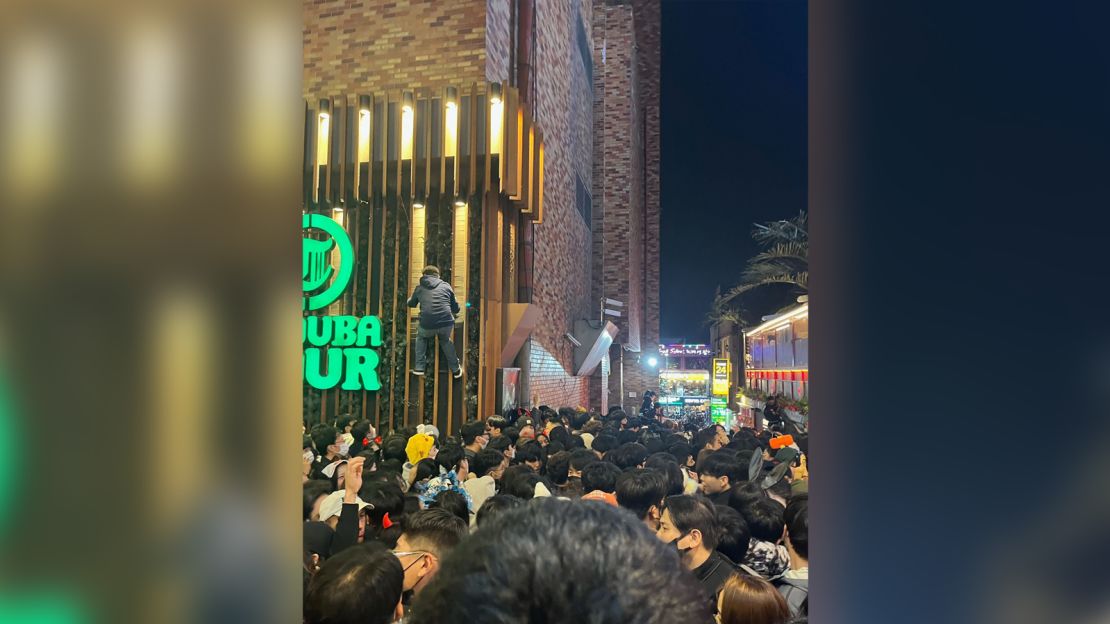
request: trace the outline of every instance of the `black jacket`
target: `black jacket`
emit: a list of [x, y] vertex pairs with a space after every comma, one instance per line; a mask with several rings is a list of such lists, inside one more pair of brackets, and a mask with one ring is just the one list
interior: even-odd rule
[[714, 550], [705, 562], [693, 571], [702, 586], [713, 599], [714, 611], [715, 612], [717, 594], [727, 578], [738, 570], [728, 558]]
[[459, 313], [460, 309], [453, 290], [449, 284], [434, 275], [423, 275], [408, 303], [409, 308], [420, 306], [420, 326], [425, 329], [439, 329], [453, 326], [455, 322], [455, 315]]

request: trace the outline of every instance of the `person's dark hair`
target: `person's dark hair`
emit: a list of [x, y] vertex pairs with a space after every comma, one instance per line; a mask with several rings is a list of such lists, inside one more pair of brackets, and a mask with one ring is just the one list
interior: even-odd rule
[[302, 450], [309, 449], [315, 452], [315, 446], [311, 436], [307, 433], [302, 436]]
[[455, 514], [443, 508], [430, 508], [415, 512], [406, 518], [403, 534], [408, 544], [415, 550], [424, 550], [432, 553], [442, 560], [468, 533], [468, 522]]
[[536, 474], [529, 466], [519, 464], [508, 466], [505, 470], [501, 480], [502, 486], [501, 490], [506, 491], [511, 481], [524, 474]]
[[557, 485], [562, 485], [567, 483], [570, 465], [570, 454], [565, 452], [559, 452], [548, 455], [545, 474]]
[[313, 426], [310, 433], [317, 455], [322, 457], [326, 455], [328, 446], [335, 444], [337, 435], [336, 429], [332, 426], [320, 423]]
[[656, 434], [649, 434], [641, 435], [641, 442], [645, 447], [650, 455], [664, 451], [666, 447], [662, 439]]
[[668, 452], [675, 457], [676, 461], [682, 466], [686, 465], [689, 458], [693, 457], [693, 453], [689, 444], [684, 442], [671, 445], [668, 449]]
[[604, 454], [609, 451], [616, 448], [619, 444], [617, 437], [609, 433], [601, 433], [595, 437], [591, 446], [593, 451]]
[[808, 495], [800, 494], [792, 499], [784, 511], [784, 519], [789, 540], [792, 547], [802, 558], [808, 559]]
[[568, 423], [572, 423], [577, 414], [576, 410], [570, 407], [563, 406], [559, 408], [557, 412], [561, 421]]
[[617, 438], [619, 445], [623, 445], [631, 443], [636, 443], [639, 439], [639, 433], [628, 429], [618, 431]]
[[648, 455], [646, 447], [638, 443], [630, 443], [622, 445], [613, 451], [612, 460], [621, 470], [637, 467], [645, 461]]
[[529, 441], [517, 448], [516, 453], [516, 460], [521, 463], [530, 462], [542, 462], [543, 454], [542, 446], [538, 443], [533, 441]]
[[497, 494], [486, 499], [478, 511], [475, 517], [475, 522], [477, 527], [481, 528], [506, 512], [510, 510], [524, 505], [526, 501], [514, 496], [507, 494]]
[[668, 483], [666, 476], [657, 470], [649, 469], [635, 469], [621, 474], [616, 481], [615, 493], [619, 506], [630, 510], [641, 520], [645, 519], [652, 505], [661, 510], [663, 498], [667, 495]]
[[549, 433], [549, 440], [553, 443], [558, 443], [567, 449], [572, 448], [574, 442], [573, 437], [564, 426], [555, 426]]
[[[546, 480], [536, 473], [530, 470], [525, 470], [524, 472], [512, 476], [510, 481], [507, 477], [504, 491], [508, 494], [515, 496], [524, 500], [529, 500], [534, 498], [535, 485]], [[547, 490], [554, 490], [553, 485]]]
[[508, 425], [507, 420], [500, 416], [492, 416], [487, 418], [485, 422], [487, 429], [496, 429], [502, 432]]
[[437, 266], [432, 265], [428, 265], [423, 268], [422, 275], [431, 275], [438, 276], [441, 274]]
[[377, 472], [382, 473], [391, 473], [400, 477], [403, 470], [403, 462], [394, 458], [392, 459], [384, 459], [379, 463]]
[[469, 524], [470, 516], [469, 510], [465, 496], [459, 492], [454, 490], [444, 490], [437, 495], [428, 508], [443, 509], [458, 517]]
[[386, 624], [392, 621], [402, 593], [404, 576], [400, 561], [387, 549], [380, 544], [370, 542], [349, 547], [325, 562], [311, 580], [305, 597], [304, 612], [304, 624]]
[[706, 497], [690, 495], [668, 496], [664, 503], [664, 510], [668, 511], [674, 525], [682, 534], [686, 534], [696, 529], [701, 533], [704, 546], [709, 550], [714, 550], [718, 542], [718, 532], [715, 508]]
[[520, 431], [517, 427], [513, 426], [508, 426], [503, 428], [501, 432], [503, 436], [508, 438], [511, 442], [515, 444], [519, 438]]
[[785, 524], [783, 517], [783, 507], [778, 503], [769, 499], [762, 499], [753, 502], [740, 510], [751, 531], [751, 535], [754, 539], [771, 542], [775, 542], [782, 537]]
[[549, 455], [563, 452], [567, 450], [566, 446], [561, 442], [550, 442], [545, 449]]
[[367, 447], [362, 443], [368, 434], [371, 425], [369, 421], [365, 420], [359, 420], [353, 427], [351, 432], [354, 439], [350, 449], [350, 455], [353, 457], [364, 451]]
[[457, 442], [446, 446], [437, 453], [435, 460], [439, 465], [446, 470], [456, 470], [460, 462], [466, 457], [464, 449]]
[[743, 472], [747, 470], [746, 466], [742, 466], [733, 455], [719, 451], [710, 454], [706, 457], [701, 467], [701, 474], [708, 475], [714, 477], [728, 477], [730, 487], [737, 484], [742, 478]]
[[390, 460], [395, 459], [404, 464], [408, 460], [406, 449], [407, 443], [407, 439], [401, 436], [391, 436], [382, 442], [382, 456], [384, 460]]
[[764, 490], [755, 482], [742, 481], [731, 487], [727, 503], [731, 507], [743, 514], [748, 506], [758, 501], [767, 499], [768, 498]]
[[577, 449], [569, 453], [570, 468], [580, 473], [587, 465], [601, 461], [592, 451], [585, 449]]
[[425, 480], [430, 479], [439, 475], [439, 464], [433, 459], [425, 458], [418, 461], [415, 465], [412, 471], [413, 474], [412, 479], [412, 483], [418, 483]]
[[503, 453], [509, 449], [512, 445], [511, 440], [505, 436], [499, 436], [501, 437], [492, 438], [486, 446], [486, 450], [494, 450]]
[[707, 427], [697, 432], [693, 439], [692, 444], [695, 453], [703, 449], [715, 439], [717, 435], [716, 427]]
[[[543, 498], [501, 513], [495, 521], [486, 523], [442, 562], [442, 569], [414, 603], [410, 624], [473, 624], [479, 622], [569, 624], [622, 624], [629, 621], [639, 624], [710, 624], [714, 619], [695, 577], [684, 572], [677, 556], [630, 515], [606, 504]], [[482, 583], [474, 582], [473, 569], [483, 570]], [[591, 548], [581, 547], [588, 539]]]
[[733, 508], [722, 505], [715, 505], [715, 510], [717, 515], [718, 539], [716, 550], [736, 563], [742, 563], [747, 553], [751, 536], [748, 526], [742, 515]]
[[303, 484], [303, 520], [309, 520], [313, 508], [317, 499], [332, 492], [330, 481], [324, 480], [309, 480]]
[[583, 488], [583, 492], [587, 494], [593, 491], [598, 490], [607, 493], [615, 493], [616, 481], [622, 471], [615, 464], [608, 462], [598, 462], [589, 465], [583, 470], [581, 479]]
[[[374, 507], [365, 510], [368, 515], [369, 522], [366, 528], [366, 540], [376, 539], [390, 548], [394, 547], [397, 539], [401, 533], [401, 527], [405, 517], [405, 496], [400, 487], [395, 481], [372, 481], [364, 483], [357, 496]], [[388, 528], [383, 527], [383, 518], [388, 512], [392, 525]]]
[[472, 473], [479, 477], [484, 477], [492, 470], [496, 469], [506, 459], [502, 452], [488, 449], [484, 449], [477, 453], [470, 468]]
[[460, 430], [460, 435], [464, 445], [468, 445], [473, 444], [476, 438], [485, 434], [486, 429], [484, 423], [480, 421], [472, 421], [463, 425]]
[[588, 412], [582, 412], [575, 410], [573, 415], [570, 419], [570, 425], [573, 430], [580, 431], [589, 420], [590, 416]]
[[644, 464], [646, 468], [654, 469], [660, 472], [666, 477], [668, 485], [667, 490], [667, 495], [678, 495], [684, 493], [684, 479], [682, 471], [674, 457], [667, 453], [657, 453], [648, 457]]
[[790, 502], [792, 495], [792, 490], [791, 485], [784, 477], [776, 482], [767, 490], [769, 494], [774, 494], [785, 501]]

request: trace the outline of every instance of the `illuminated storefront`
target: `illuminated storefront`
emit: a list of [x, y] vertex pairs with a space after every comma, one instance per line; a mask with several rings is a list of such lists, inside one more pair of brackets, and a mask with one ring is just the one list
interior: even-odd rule
[[707, 410], [710, 402], [710, 395], [711, 383], [709, 371], [701, 370], [690, 371], [676, 370], [662, 370], [659, 374], [659, 393], [657, 405], [663, 416], [674, 418], [684, 414], [703, 413]]
[[791, 399], [808, 399], [809, 380], [808, 375], [808, 302], [772, 318], [755, 328], [745, 332], [745, 367], [744, 374], [746, 387], [768, 394], [780, 394]]

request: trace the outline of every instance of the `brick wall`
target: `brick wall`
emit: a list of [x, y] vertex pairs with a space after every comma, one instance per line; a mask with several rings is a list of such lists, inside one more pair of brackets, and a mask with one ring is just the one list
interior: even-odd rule
[[593, 255], [601, 264], [595, 272], [595, 298], [607, 297], [624, 301], [626, 314], [617, 323], [620, 330], [615, 342], [628, 344], [638, 350], [640, 345], [640, 310], [642, 306], [642, 280], [637, 256], [642, 259], [642, 232], [637, 217], [640, 206], [642, 189], [635, 171], [637, 160], [633, 144], [633, 128], [639, 115], [636, 93], [635, 32], [632, 6], [626, 5], [609, 5], [600, 0], [593, 6], [595, 46], [600, 63], [595, 70], [595, 120], [594, 124], [595, 146], [594, 199], [602, 215], [595, 223]]
[[661, 60], [661, 11], [660, 0], [632, 0], [636, 18], [635, 22], [637, 46], [639, 100], [643, 108], [644, 122], [644, 142], [643, 149], [645, 182], [644, 186], [646, 215], [644, 236], [646, 247], [644, 273], [645, 318], [644, 323], [644, 344], [657, 346], [660, 341], [660, 277], [659, 260], [660, 256], [659, 237], [661, 204], [660, 199], [660, 82]]
[[589, 157], [589, 150], [575, 150], [575, 137], [580, 124], [590, 124], [590, 117], [572, 119], [573, 63], [580, 63], [573, 0], [536, 2], [535, 82], [536, 86], [535, 119], [544, 132], [545, 154], [544, 224], [536, 226], [533, 304], [539, 308], [540, 320], [532, 334], [530, 393], [543, 403], [587, 406], [589, 378], [572, 377], [573, 347], [562, 335], [572, 330], [575, 320], [588, 315], [590, 274], [590, 231], [578, 212], [575, 201], [575, 172], [590, 168], [589, 164], [575, 161]]
[[304, 6], [303, 52], [303, 91], [306, 98], [408, 88], [443, 86], [449, 84], [464, 84], [484, 81], [487, 71], [486, 0], [306, 0]]
[[512, 43], [512, 27], [511, 0], [487, 0], [486, 9], [486, 80], [490, 82], [509, 82], [510, 64], [510, 55]]
[[[622, 397], [619, 380], [609, 379], [609, 401], [630, 406], [629, 393], [657, 387], [657, 373], [640, 362], [640, 354], [654, 349], [659, 341], [659, 135], [658, 127], [660, 10], [658, 0], [595, 0], [593, 8], [595, 58], [599, 66], [595, 75], [595, 150], [594, 179], [595, 203], [593, 259], [595, 263], [593, 297], [609, 296], [626, 302], [625, 315], [617, 324], [622, 329], [616, 340], [633, 350], [624, 354], [624, 391]], [[613, 348], [613, 375], [620, 375], [618, 346]]]

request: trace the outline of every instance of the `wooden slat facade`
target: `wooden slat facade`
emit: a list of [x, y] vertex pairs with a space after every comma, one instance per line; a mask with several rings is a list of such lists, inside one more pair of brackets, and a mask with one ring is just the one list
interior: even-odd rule
[[[431, 421], [445, 434], [453, 435], [464, 421], [492, 414], [499, 356], [505, 341], [501, 328], [504, 305], [515, 302], [520, 238], [516, 235], [526, 220], [542, 220], [542, 138], [513, 88], [476, 84], [433, 90], [327, 96], [306, 102], [304, 193], [305, 211], [330, 215], [344, 226], [355, 248], [356, 266], [349, 290], [334, 304], [316, 314], [372, 314], [381, 317], [383, 341], [378, 371], [382, 386], [378, 392], [304, 389], [306, 418], [327, 423], [345, 413], [370, 420], [380, 431]], [[454, 289], [463, 311], [456, 326], [454, 340], [465, 374], [457, 381], [447, 369], [436, 343], [425, 378], [411, 375], [418, 319], [406, 305], [424, 264], [435, 264]], [[491, 145], [491, 97], [501, 93], [501, 145]], [[402, 121], [412, 106], [411, 154], [407, 154]], [[321, 137], [320, 110], [329, 110], [327, 136]], [[452, 124], [458, 133], [452, 138], [447, 133]], [[458, 120], [449, 124], [449, 112]]]

